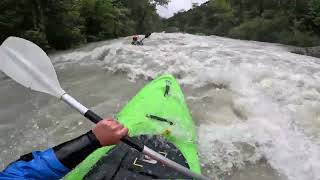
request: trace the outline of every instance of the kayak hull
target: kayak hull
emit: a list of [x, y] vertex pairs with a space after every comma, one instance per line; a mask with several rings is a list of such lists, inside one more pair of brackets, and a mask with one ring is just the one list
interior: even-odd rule
[[[184, 96], [178, 83], [172, 75], [163, 75], [152, 81], [139, 91], [125, 106], [116, 117], [119, 122], [125, 125], [129, 129], [130, 137], [138, 137], [142, 135], [151, 135], [160, 136], [175, 146], [184, 157], [191, 171], [201, 174], [200, 165], [196, 143], [196, 137], [195, 126], [185, 101]], [[76, 168], [69, 173], [65, 178], [70, 180], [77, 179], [83, 179], [94, 166], [102, 157], [107, 155], [114, 146], [109, 146], [98, 149], [90, 155]]]

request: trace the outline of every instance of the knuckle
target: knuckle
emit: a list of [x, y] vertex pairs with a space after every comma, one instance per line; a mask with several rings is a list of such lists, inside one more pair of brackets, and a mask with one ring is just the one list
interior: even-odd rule
[[117, 124], [117, 128], [120, 130], [124, 128], [119, 124]]
[[118, 129], [117, 126], [111, 126], [110, 129], [114, 131]]
[[116, 134], [120, 139], [123, 135], [124, 134], [120, 131], [117, 131]]
[[107, 125], [111, 123], [107, 120], [103, 120], [102, 122], [101, 120], [102, 124]]

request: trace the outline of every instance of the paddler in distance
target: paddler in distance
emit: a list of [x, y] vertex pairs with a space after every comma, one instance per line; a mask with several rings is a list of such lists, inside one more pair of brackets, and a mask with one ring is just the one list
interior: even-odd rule
[[132, 38], [132, 40], [131, 44], [134, 45], [139, 45], [137, 46], [141, 45], [140, 46], [144, 45], [143, 42], [143, 41], [149, 37], [151, 37], [149, 36], [153, 33], [148, 33], [150, 32], [146, 33], [142, 39], [140, 40], [139, 41], [139, 36], [138, 35], [134, 35]]
[[138, 40], [138, 35], [134, 35], [132, 38], [132, 40], [131, 44], [134, 45], [143, 45], [143, 42], [140, 40]]

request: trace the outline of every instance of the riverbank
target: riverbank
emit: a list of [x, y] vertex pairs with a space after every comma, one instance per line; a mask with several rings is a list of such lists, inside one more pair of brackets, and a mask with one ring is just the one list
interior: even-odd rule
[[320, 58], [320, 46], [315, 46], [317, 47], [292, 47], [290, 51], [293, 53], [304, 55]]

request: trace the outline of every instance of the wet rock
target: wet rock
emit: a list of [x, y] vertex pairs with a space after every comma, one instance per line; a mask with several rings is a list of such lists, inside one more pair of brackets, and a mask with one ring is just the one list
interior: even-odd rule
[[167, 33], [175, 33], [180, 31], [178, 27], [177, 27], [171, 26], [173, 27], [169, 27], [164, 31]]
[[306, 48], [298, 47], [292, 48], [291, 51], [293, 53], [304, 55], [320, 58], [320, 46], [315, 46], [317, 47], [304, 47]]

